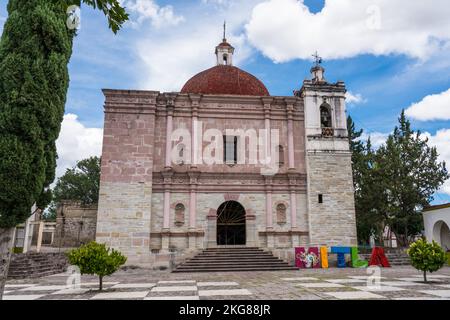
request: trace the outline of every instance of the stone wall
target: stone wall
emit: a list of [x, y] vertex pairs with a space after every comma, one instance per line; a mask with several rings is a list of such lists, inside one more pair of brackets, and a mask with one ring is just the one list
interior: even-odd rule
[[149, 243], [150, 235], [153, 162], [155, 127], [155, 115], [157, 92], [147, 91], [103, 90], [106, 97], [105, 108], [105, 116], [98, 215], [96, 237], [97, 241], [120, 250], [128, 259], [128, 264], [144, 264], [150, 261]]
[[[357, 244], [355, 212], [354, 201], [354, 191], [352, 179], [351, 160], [351, 152], [318, 152], [310, 152], [307, 156], [308, 186], [308, 201], [310, 244], [312, 246], [331, 245], [344, 246]], [[322, 195], [323, 203], [319, 203], [319, 195]]]
[[81, 245], [95, 240], [97, 215], [97, 205], [82, 206], [79, 202], [64, 202], [59, 205], [57, 209], [56, 228], [54, 238], [52, 245], [55, 247], [77, 247]]

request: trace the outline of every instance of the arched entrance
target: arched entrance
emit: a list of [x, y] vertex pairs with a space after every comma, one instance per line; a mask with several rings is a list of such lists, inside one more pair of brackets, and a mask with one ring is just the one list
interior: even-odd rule
[[246, 215], [244, 207], [240, 203], [236, 201], [228, 201], [220, 205], [217, 211], [217, 245], [246, 245]]
[[450, 250], [450, 230], [448, 225], [443, 221], [438, 221], [435, 225], [433, 229], [433, 236], [434, 240], [438, 242], [442, 247], [445, 251]]

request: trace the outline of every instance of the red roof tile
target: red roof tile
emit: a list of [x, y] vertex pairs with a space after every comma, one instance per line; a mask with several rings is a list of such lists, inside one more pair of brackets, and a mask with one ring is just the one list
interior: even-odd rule
[[186, 82], [180, 93], [214, 94], [244, 95], [257, 96], [268, 96], [270, 95], [267, 89], [262, 82], [252, 75], [236, 67], [232, 66], [219, 65], [199, 73]]

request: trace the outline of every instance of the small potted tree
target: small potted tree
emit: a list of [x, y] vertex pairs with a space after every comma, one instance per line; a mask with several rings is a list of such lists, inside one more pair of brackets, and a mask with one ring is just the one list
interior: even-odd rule
[[429, 272], [431, 273], [436, 271], [443, 267], [447, 259], [446, 254], [442, 248], [434, 241], [430, 242], [432, 243], [427, 242], [425, 238], [422, 238], [411, 244], [407, 252], [411, 260], [412, 265], [417, 269], [423, 272], [424, 278], [424, 282], [427, 282], [426, 273]]
[[127, 258], [115, 249], [107, 248], [105, 244], [100, 244], [93, 241], [76, 249], [72, 250], [67, 253], [69, 263], [79, 267], [81, 274], [97, 275], [99, 278], [99, 290], [103, 290], [103, 277], [111, 275], [119, 269], [121, 265], [125, 264]]

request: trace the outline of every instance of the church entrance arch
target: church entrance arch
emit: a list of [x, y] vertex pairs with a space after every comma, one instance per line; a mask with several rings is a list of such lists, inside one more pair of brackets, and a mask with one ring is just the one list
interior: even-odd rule
[[239, 202], [235, 201], [227, 201], [220, 205], [217, 211], [217, 245], [246, 245], [246, 213], [244, 208]]

